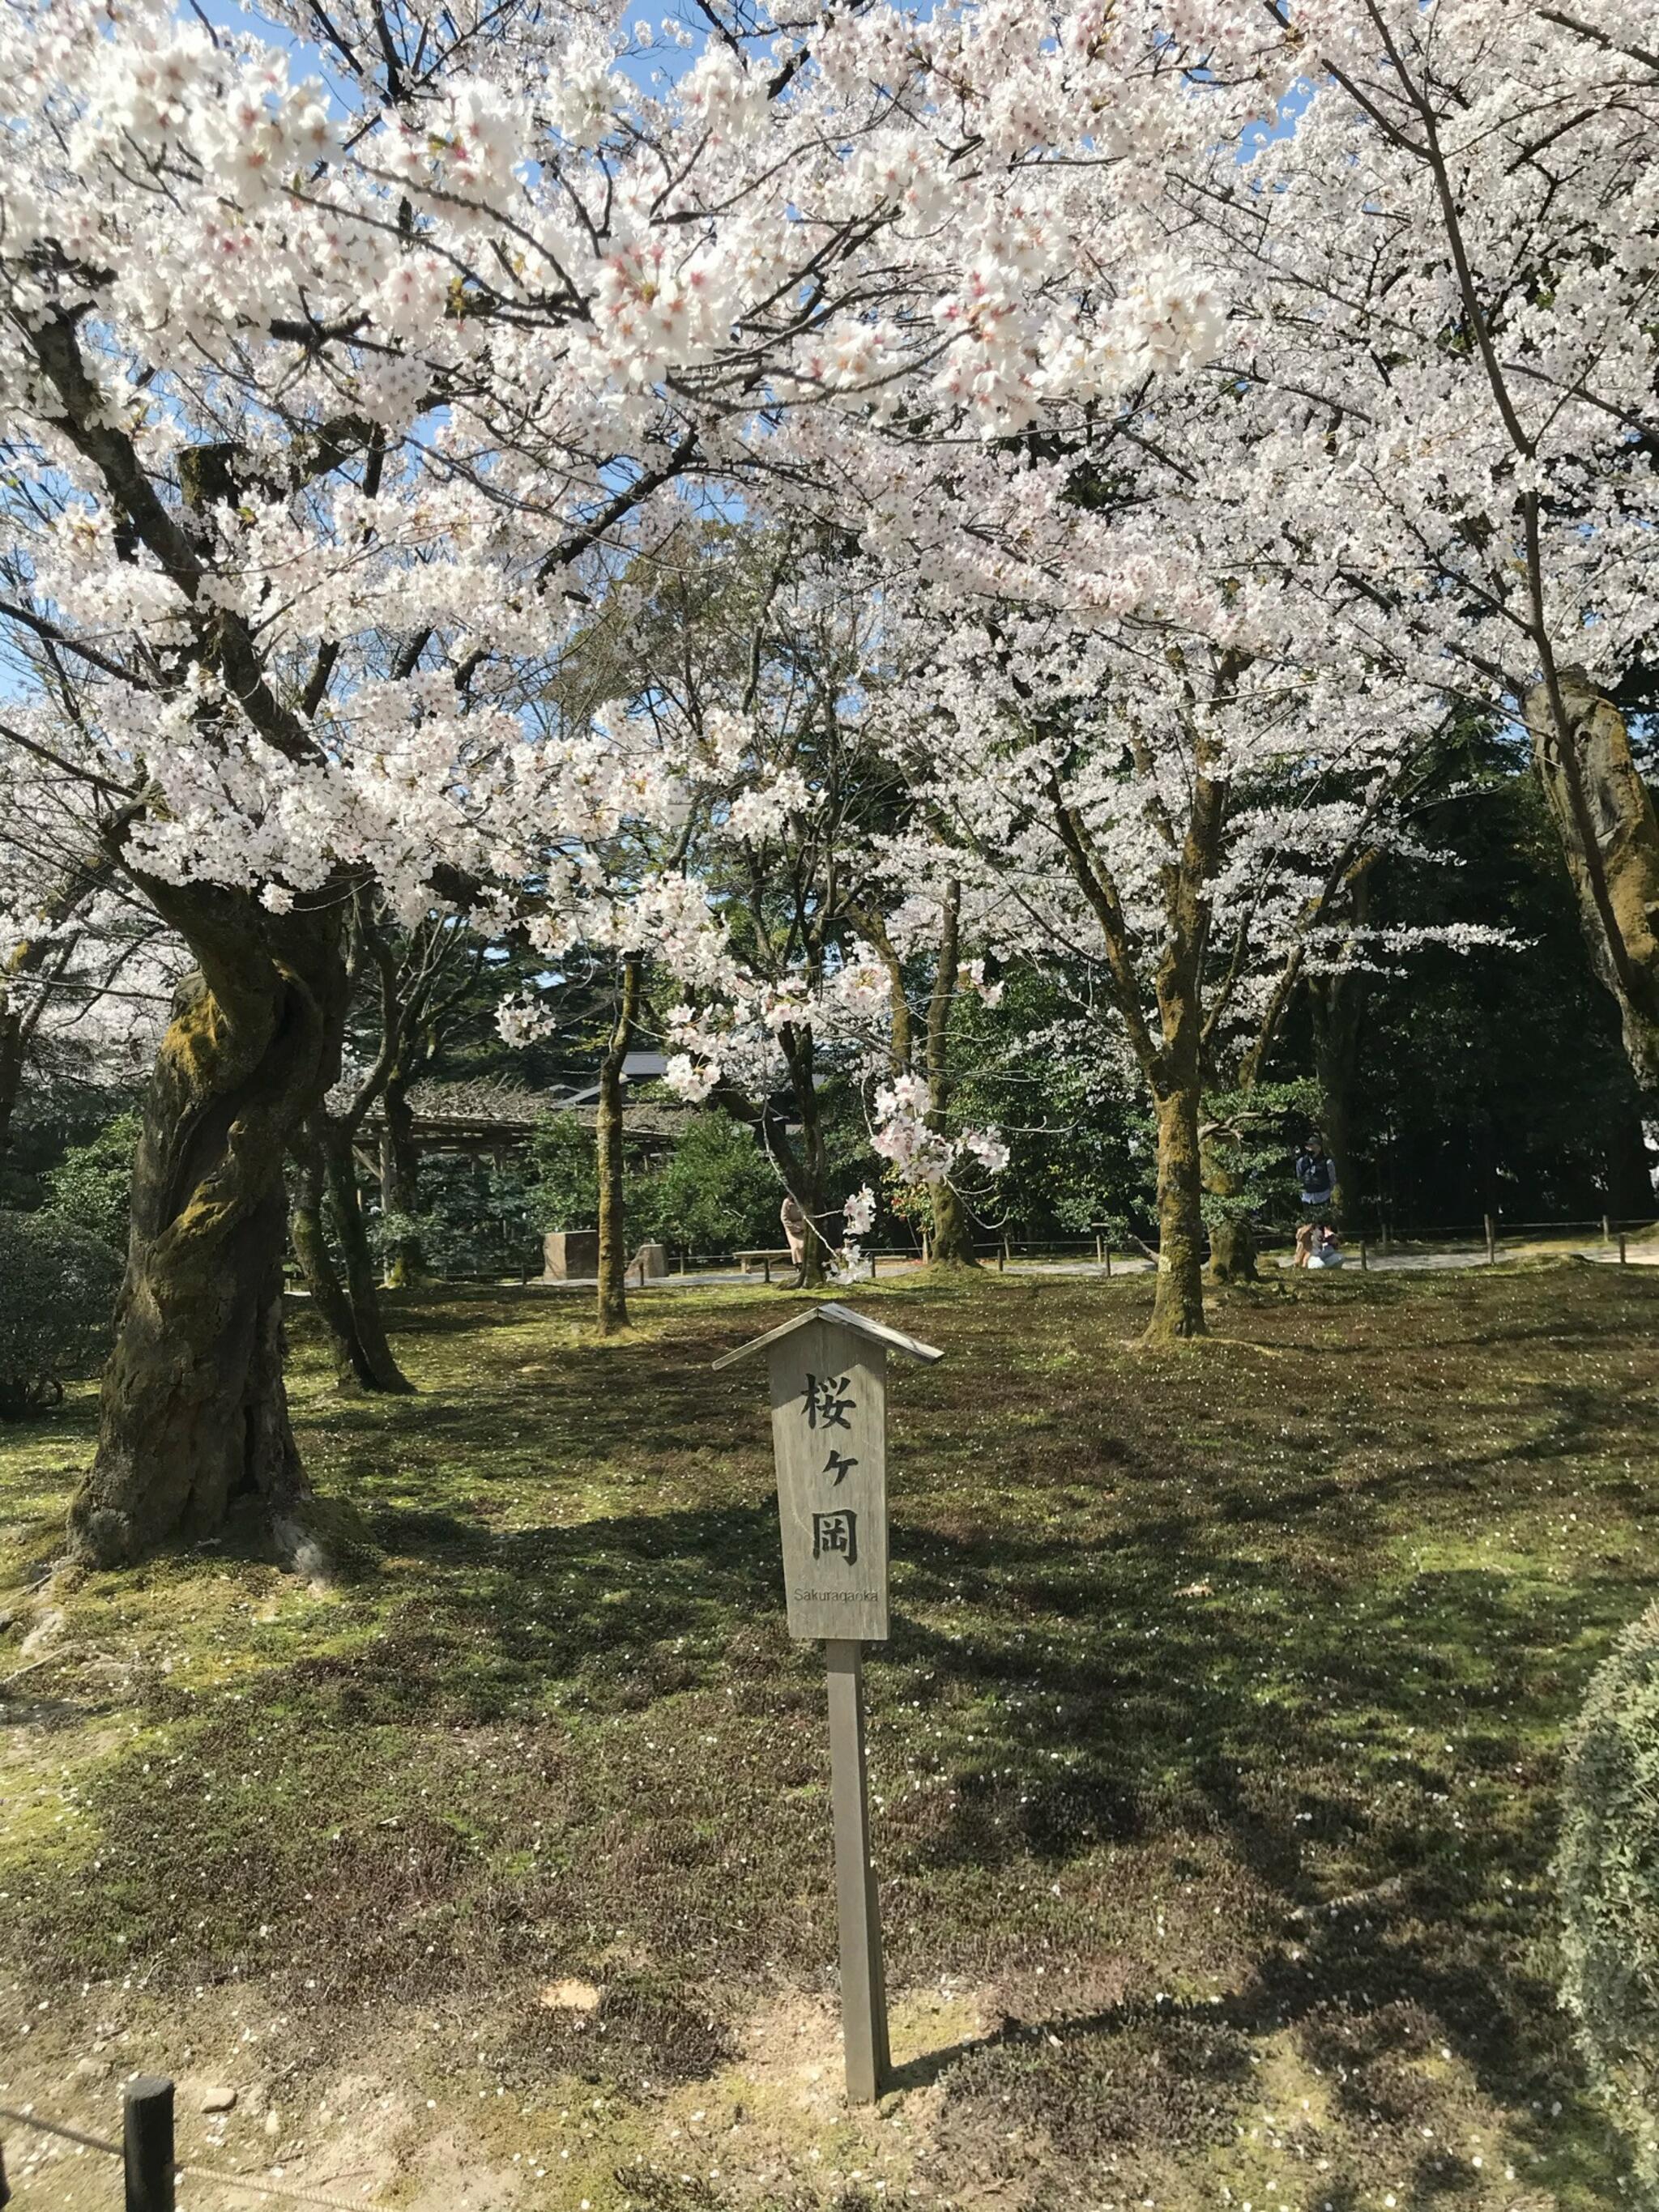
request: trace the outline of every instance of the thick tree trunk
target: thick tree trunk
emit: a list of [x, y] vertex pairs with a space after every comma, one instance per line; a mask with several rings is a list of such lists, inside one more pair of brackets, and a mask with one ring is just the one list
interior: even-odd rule
[[935, 1186], [933, 1206], [932, 1258], [934, 1264], [960, 1267], [975, 1267], [979, 1264], [973, 1251], [971, 1217], [959, 1193], [947, 1182]]
[[361, 1361], [360, 1376], [367, 1389], [393, 1394], [411, 1394], [414, 1388], [399, 1367], [387, 1339], [379, 1299], [378, 1275], [362, 1206], [349, 1133], [330, 1123], [323, 1132], [323, 1154], [333, 1218], [345, 1268], [347, 1297]]
[[1153, 1312], [1145, 1340], [1153, 1345], [1207, 1335], [1203, 1299], [1204, 1242], [1199, 1132], [1200, 1092], [1195, 1071], [1192, 1080], [1156, 1099], [1159, 1251]]
[[600, 1067], [596, 1132], [599, 1182], [598, 1322], [602, 1334], [616, 1334], [629, 1326], [625, 1290], [626, 1250], [623, 1085], [623, 1070], [637, 1015], [641, 971], [641, 957], [631, 953], [623, 959], [618, 1008]]
[[1525, 702], [1535, 761], [1559, 834], [1593, 966], [1620, 1009], [1626, 1051], [1641, 1088], [1659, 1091], [1659, 823], [1652, 797], [1635, 765], [1625, 720], [1615, 707], [1577, 672], [1562, 671], [1559, 681], [1559, 711], [1546, 684], [1536, 687]]
[[234, 1497], [256, 1493], [285, 1553], [300, 1545], [299, 1515], [308, 1493], [289, 1425], [282, 1365], [283, 1160], [337, 1073], [346, 1000], [335, 909], [270, 917], [248, 896], [203, 887], [145, 886], [160, 912], [187, 935], [202, 966], [181, 988], [152, 1076], [135, 1167], [128, 1263], [102, 1388], [97, 1455], [71, 1507], [70, 1536], [76, 1555], [98, 1566], [121, 1564], [173, 1537], [199, 1538], [217, 1530]]
[[327, 1242], [324, 1220], [325, 1173], [320, 1138], [309, 1127], [294, 1148], [294, 1182], [289, 1214], [289, 1235], [313, 1304], [333, 1348], [338, 1383], [342, 1389], [372, 1388], [368, 1361], [358, 1337], [349, 1300], [337, 1273]]
[[[386, 1081], [381, 1101], [385, 1126], [380, 1146], [381, 1212], [387, 1220], [409, 1221], [420, 1211], [419, 1153], [413, 1135], [414, 1118], [404, 1078], [395, 1072]], [[386, 1281], [389, 1286], [407, 1287], [426, 1279], [424, 1255], [417, 1235], [398, 1232], [387, 1255]]]

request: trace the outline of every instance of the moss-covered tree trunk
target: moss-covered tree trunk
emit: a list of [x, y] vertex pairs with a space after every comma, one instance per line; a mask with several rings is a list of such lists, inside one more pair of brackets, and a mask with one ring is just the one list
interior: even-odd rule
[[156, 909], [187, 938], [201, 965], [179, 989], [149, 1085], [135, 1164], [128, 1262], [102, 1384], [97, 1454], [70, 1510], [71, 1545], [78, 1557], [102, 1566], [120, 1564], [167, 1540], [213, 1534], [240, 1493], [256, 1494], [284, 1552], [297, 1548], [307, 1485], [290, 1428], [283, 1373], [282, 1267], [286, 1230], [283, 1164], [293, 1141], [337, 1073], [346, 1000], [337, 906], [273, 917], [250, 896], [211, 887], [145, 884]]
[[1203, 1296], [1204, 1239], [1200, 1139], [1200, 1092], [1195, 1073], [1193, 1082], [1167, 1091], [1156, 1099], [1159, 1249], [1152, 1316], [1146, 1334], [1148, 1344], [1167, 1343], [1207, 1335]]
[[599, 1184], [598, 1323], [602, 1334], [616, 1334], [629, 1326], [624, 1285], [627, 1260], [624, 1180], [623, 1071], [638, 1014], [641, 957], [631, 953], [623, 958], [616, 1015], [600, 1066], [596, 1129]]
[[1593, 966], [1620, 1007], [1626, 1055], [1644, 1091], [1659, 1091], [1659, 823], [1651, 794], [1636, 766], [1625, 720], [1618, 709], [1577, 671], [1561, 671], [1554, 683], [1536, 686], [1525, 702], [1535, 761], [1563, 848]]
[[[419, 1152], [414, 1139], [414, 1114], [409, 1100], [407, 1079], [395, 1069], [386, 1081], [381, 1101], [384, 1122], [380, 1153], [382, 1212], [386, 1220], [406, 1224], [418, 1213], [420, 1206]], [[389, 1287], [409, 1287], [427, 1279], [424, 1255], [418, 1235], [400, 1227], [393, 1237], [387, 1253], [386, 1278]]]
[[[926, 1045], [928, 1126], [942, 1138], [947, 1135], [951, 1086], [950, 1064], [950, 1022], [959, 977], [960, 951], [960, 884], [951, 880], [945, 888], [939, 957], [929, 1004]], [[931, 1257], [934, 1264], [955, 1267], [977, 1265], [973, 1253], [971, 1218], [959, 1191], [947, 1181], [934, 1186]]]
[[345, 1269], [346, 1291], [365, 1389], [394, 1394], [411, 1393], [414, 1387], [401, 1370], [387, 1340], [379, 1296], [378, 1274], [362, 1205], [349, 1132], [329, 1123], [324, 1128], [324, 1160], [333, 1220]]

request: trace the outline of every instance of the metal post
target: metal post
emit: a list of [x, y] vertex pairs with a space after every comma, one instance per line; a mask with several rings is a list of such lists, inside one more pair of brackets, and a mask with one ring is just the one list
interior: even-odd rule
[[126, 2083], [124, 2093], [124, 2156], [125, 2212], [175, 2212], [173, 2082], [163, 2077], [137, 2076]]
[[1612, 1241], [1610, 1218], [1604, 1213], [1601, 1220], [1601, 1241], [1604, 1245], [1610, 1244]]
[[879, 1909], [874, 1869], [871, 1864], [860, 1643], [850, 1640], [826, 1640], [833, 1813], [843, 2028], [848, 2097], [854, 2105], [872, 2103], [880, 2095], [890, 2067]]
[[1097, 1232], [1095, 1238], [1097, 1264], [1101, 1263], [1103, 1256], [1103, 1237]]

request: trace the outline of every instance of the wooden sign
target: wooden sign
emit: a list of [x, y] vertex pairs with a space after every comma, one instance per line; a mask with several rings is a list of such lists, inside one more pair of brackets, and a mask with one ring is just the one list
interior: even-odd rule
[[792, 1637], [825, 1640], [843, 2026], [848, 2099], [869, 2103], [879, 2096], [890, 2067], [879, 1909], [870, 1846], [861, 1645], [888, 1635], [888, 1548], [884, 1458], [887, 1354], [892, 1349], [928, 1364], [943, 1356], [939, 1351], [835, 1303], [817, 1306], [714, 1363], [720, 1369], [762, 1349], [767, 1350], [788, 1626]]
[[884, 1466], [885, 1354], [843, 1326], [817, 1319], [773, 1347], [768, 1358], [788, 1631], [793, 1638], [884, 1642], [888, 1635], [888, 1547]]

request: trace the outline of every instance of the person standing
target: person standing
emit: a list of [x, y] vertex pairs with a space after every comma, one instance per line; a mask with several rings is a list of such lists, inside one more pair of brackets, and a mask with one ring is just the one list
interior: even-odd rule
[[1317, 1133], [1310, 1133], [1296, 1159], [1296, 1176], [1300, 1187], [1302, 1204], [1310, 1206], [1322, 1206], [1331, 1204], [1335, 1190], [1335, 1167]]
[[780, 1211], [780, 1218], [788, 1248], [791, 1260], [796, 1271], [793, 1284], [789, 1287], [799, 1287], [804, 1283], [806, 1241], [810, 1225], [805, 1211], [792, 1194], [787, 1194], [782, 1202]]

